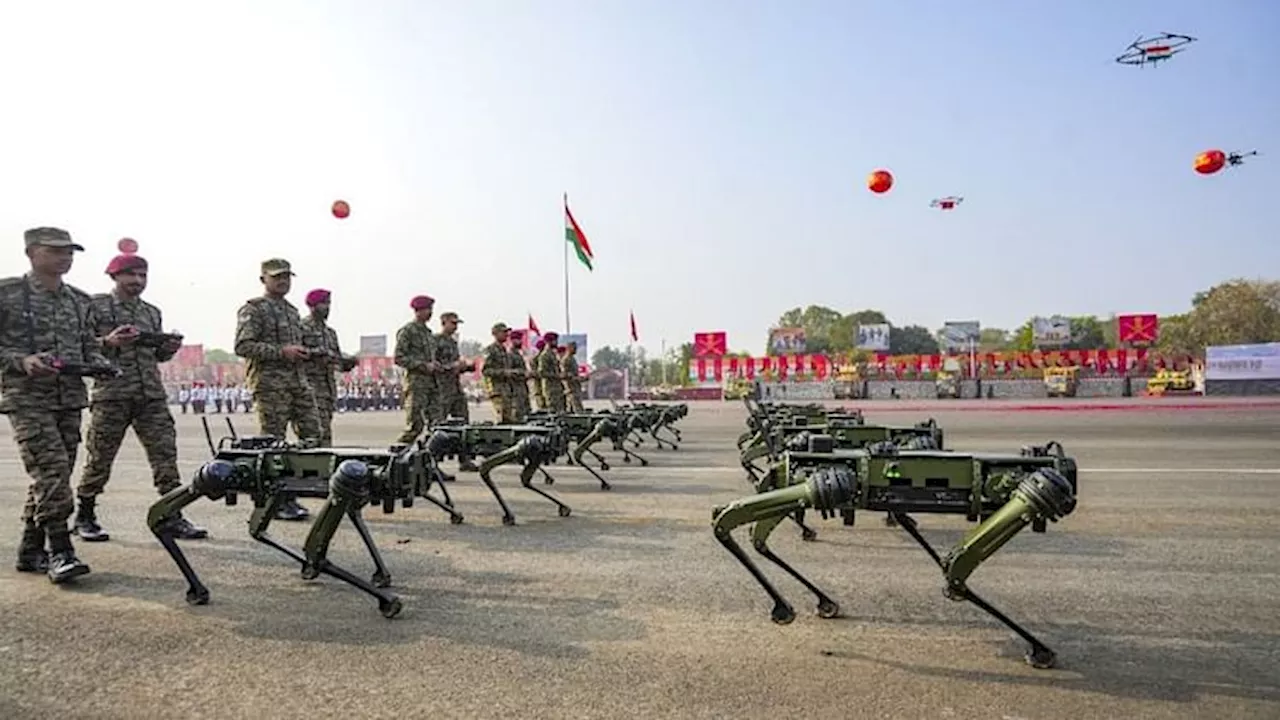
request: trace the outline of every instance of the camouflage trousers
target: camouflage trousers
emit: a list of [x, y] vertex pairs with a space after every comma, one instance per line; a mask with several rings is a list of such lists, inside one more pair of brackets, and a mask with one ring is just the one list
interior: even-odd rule
[[318, 441], [322, 436], [317, 405], [314, 393], [310, 385], [291, 384], [279, 387], [257, 387], [253, 389], [260, 433], [284, 440], [291, 424], [299, 441], [306, 439]]
[[500, 424], [513, 424], [517, 422], [518, 401], [509, 395], [505, 394], [490, 394], [490, 401], [493, 407], [497, 422]]
[[565, 402], [567, 412], [576, 413], [584, 412], [584, 406], [582, 400], [581, 386], [575, 385], [569, 385], [565, 391]]
[[442, 388], [438, 396], [437, 416], [441, 421], [451, 417], [460, 419], [469, 424], [470, 420], [468, 403], [466, 397], [460, 388]]
[[22, 520], [50, 530], [66, 530], [68, 520], [74, 511], [71, 477], [81, 436], [81, 410], [26, 410], [10, 411], [8, 416], [25, 470], [31, 479], [22, 512]]
[[436, 394], [433, 387], [421, 387], [411, 384], [406, 388], [403, 400], [405, 409], [406, 425], [404, 430], [397, 439], [396, 443], [407, 444], [414, 442], [422, 432], [429, 422], [436, 422], [438, 412]]
[[316, 407], [320, 436], [320, 446], [325, 447], [332, 447], [333, 443], [332, 423], [336, 405], [336, 398], [329, 396], [325, 393], [316, 393]]
[[159, 494], [163, 495], [181, 484], [177, 463], [176, 430], [166, 399], [146, 400], [115, 400], [95, 402], [90, 409], [90, 419], [85, 441], [87, 459], [75, 492], [78, 497], [95, 497], [103, 492], [110, 477], [112, 466], [128, 429], [132, 427], [143, 448], [152, 471], [153, 483]]
[[514, 406], [514, 422], [523, 422], [527, 417], [530, 411], [530, 402], [527, 383], [523, 380], [513, 383], [513, 391], [511, 397], [511, 401]]
[[547, 408], [547, 401], [546, 396], [543, 390], [542, 381], [539, 379], [531, 379], [529, 383], [532, 389], [532, 396], [534, 408], [539, 411], [545, 411]]
[[557, 413], [562, 413], [566, 412], [566, 400], [562, 388], [559, 387], [551, 388], [548, 382], [549, 387], [545, 391], [547, 402], [547, 408], [550, 412]]

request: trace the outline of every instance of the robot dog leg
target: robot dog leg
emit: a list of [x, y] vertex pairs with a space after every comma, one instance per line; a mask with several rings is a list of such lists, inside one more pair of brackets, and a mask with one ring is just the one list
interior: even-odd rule
[[514, 462], [524, 464], [520, 476], [521, 484], [527, 489], [545, 498], [555, 504], [561, 517], [568, 517], [571, 513], [571, 508], [548, 493], [532, 484], [532, 479], [548, 456], [549, 450], [546, 440], [539, 436], [533, 435], [525, 437], [510, 447], [494, 455], [488, 457], [478, 466], [481, 479], [493, 494], [503, 511], [503, 525], [515, 525], [515, 517], [489, 475], [497, 466]]
[[[753, 545], [757, 552], [781, 568], [815, 594], [818, 599], [817, 613], [823, 617], [836, 617], [839, 613], [839, 606], [817, 586], [779, 558], [766, 545], [767, 537], [781, 520], [809, 507], [838, 507], [851, 501], [855, 491], [855, 479], [848, 469], [832, 467], [814, 473], [805, 483], [767, 492], [740, 500], [714, 510], [713, 528], [716, 538], [748, 571], [774, 602], [771, 618], [777, 624], [788, 624], [796, 618], [794, 609], [741, 548], [732, 535], [732, 530], [749, 523], [757, 523], [752, 533]], [[823, 511], [824, 519], [830, 511]]]
[[1012, 492], [1008, 502], [982, 523], [968, 532], [965, 537], [943, 557], [919, 533], [914, 519], [901, 512], [893, 513], [900, 526], [924, 549], [943, 571], [946, 580], [945, 597], [955, 601], [968, 601], [998, 620], [1025, 640], [1030, 645], [1024, 659], [1033, 667], [1041, 669], [1052, 668], [1056, 662], [1056, 653], [1036, 637], [968, 588], [967, 580], [977, 567], [1027, 526], [1045, 521], [1056, 522], [1073, 511], [1077, 502], [1070, 482], [1061, 474], [1052, 468], [1042, 468], [1025, 477]]

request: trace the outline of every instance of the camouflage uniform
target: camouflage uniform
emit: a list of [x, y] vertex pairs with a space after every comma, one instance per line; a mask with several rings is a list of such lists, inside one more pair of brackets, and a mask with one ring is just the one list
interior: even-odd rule
[[398, 443], [412, 443], [429, 423], [437, 422], [439, 417], [437, 379], [435, 374], [426, 367], [434, 359], [436, 338], [426, 324], [415, 319], [406, 324], [397, 332], [394, 353], [394, 363], [407, 371], [403, 403], [406, 411], [406, 428], [397, 439]]
[[566, 408], [568, 412], [579, 413], [584, 411], [582, 399], [582, 383], [579, 373], [578, 363], [575, 355], [571, 350], [566, 352], [559, 360], [562, 374]]
[[548, 351], [545, 345], [539, 349], [531, 359], [529, 373], [529, 386], [532, 392], [534, 407], [539, 411], [544, 411], [548, 409], [547, 401], [543, 386], [543, 380], [541, 376], [539, 368], [543, 354]]
[[[106, 541], [110, 536], [97, 524], [96, 497], [102, 493], [110, 477], [112, 466], [128, 429], [132, 427], [146, 454], [157, 493], [163, 495], [182, 484], [177, 463], [176, 430], [158, 365], [171, 359], [177, 349], [143, 347], [135, 344], [103, 348], [104, 356], [123, 371], [120, 377], [94, 380], [90, 408], [90, 419], [86, 440], [87, 459], [76, 490], [79, 506], [75, 521], [75, 531], [85, 541]], [[159, 308], [141, 299], [113, 293], [95, 295], [90, 301], [86, 323], [97, 338], [104, 338], [120, 326], [131, 325], [143, 332], [163, 333], [162, 314]], [[171, 528], [176, 536], [185, 539], [202, 539], [208, 532], [177, 519]]]
[[553, 348], [553, 344], [549, 342], [547, 351], [540, 359], [538, 365], [548, 409], [555, 413], [564, 413], [566, 409], [566, 402], [564, 392], [563, 373], [559, 359]]
[[437, 386], [439, 413], [441, 420], [451, 417], [460, 418], [469, 424], [469, 407], [462, 388], [459, 372], [452, 369], [461, 358], [457, 341], [454, 337], [442, 333], [434, 335], [434, 356], [439, 365], [444, 369], [437, 378]]
[[332, 447], [332, 422], [337, 400], [337, 381], [335, 375], [335, 365], [351, 366], [339, 360], [342, 356], [337, 334], [324, 320], [312, 314], [301, 320], [302, 344], [312, 351], [311, 357], [303, 362], [303, 368], [315, 396], [317, 416], [320, 430], [320, 446]]
[[486, 347], [482, 371], [485, 388], [492, 404], [499, 423], [507, 424], [514, 423], [516, 408], [511, 387], [508, 364], [509, 360], [508, 350], [500, 343], [495, 342]]
[[[318, 441], [322, 434], [318, 416], [315, 396], [302, 361], [293, 361], [283, 357], [282, 348], [289, 345], [304, 345], [301, 318], [297, 308], [282, 297], [265, 296], [248, 300], [239, 310], [234, 349], [236, 355], [246, 359], [246, 384], [253, 393], [261, 433], [284, 440], [291, 423], [299, 440]], [[291, 271], [290, 263], [274, 258], [262, 264], [262, 275], [276, 275]]]
[[511, 396], [514, 407], [512, 412], [515, 422], [523, 422], [527, 417], [530, 411], [530, 406], [528, 388], [528, 367], [520, 344], [514, 344], [506, 350], [508, 354], [507, 363], [508, 369], [512, 371], [510, 377]]
[[[21, 514], [24, 530], [16, 567], [23, 572], [47, 572], [55, 584], [90, 571], [75, 557], [67, 522], [74, 510], [71, 477], [81, 436], [81, 412], [89, 403], [84, 378], [55, 374], [40, 376], [25, 374], [22, 359], [33, 354], [43, 354], [69, 362], [105, 363], [99, 344], [87, 322], [89, 295], [65, 282], [52, 291], [45, 288], [30, 274], [0, 280], [0, 413], [7, 414], [24, 468], [31, 480]], [[69, 248], [72, 252], [85, 250], [72, 241], [68, 232], [55, 228], [36, 228], [25, 232], [25, 247]]]

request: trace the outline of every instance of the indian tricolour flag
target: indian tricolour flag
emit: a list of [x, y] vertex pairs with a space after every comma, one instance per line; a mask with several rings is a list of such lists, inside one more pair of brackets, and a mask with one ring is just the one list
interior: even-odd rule
[[566, 194], [564, 202], [565, 224], [565, 239], [573, 248], [579, 260], [588, 270], [592, 270], [593, 253], [587, 238], [576, 221], [568, 206]]

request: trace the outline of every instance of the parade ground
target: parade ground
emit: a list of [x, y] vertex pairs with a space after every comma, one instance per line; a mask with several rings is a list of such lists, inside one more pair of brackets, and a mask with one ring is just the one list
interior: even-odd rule
[[[59, 717], [131, 720], [150, 718], [894, 718], [1214, 718], [1280, 718], [1280, 407], [1206, 401], [1106, 401], [1106, 407], [1005, 408], [991, 401], [956, 406], [854, 401], [872, 422], [903, 424], [936, 418], [951, 449], [1016, 452], [1021, 445], [1057, 440], [1081, 465], [1078, 509], [1043, 535], [1024, 531], [971, 577], [970, 586], [1058, 651], [1059, 668], [1039, 671], [1022, 662], [1022, 642], [976, 607], [944, 599], [942, 573], [904, 532], [864, 513], [853, 528], [810, 514], [819, 539], [807, 544], [789, 522], [773, 533], [772, 547], [841, 603], [842, 618], [819, 619], [811, 595], [772, 566], [764, 567], [800, 614], [789, 626], [770, 622], [770, 600], [711, 535], [712, 508], [750, 493], [733, 447], [746, 413], [739, 403], [691, 403], [679, 451], [638, 448], [652, 463], [645, 469], [611, 456], [610, 493], [579, 468], [554, 465], [551, 491], [574, 509], [570, 517], [520, 486], [512, 466], [494, 473], [519, 523], [503, 527], [498, 506], [474, 474], [460, 474], [449, 488], [466, 521], [458, 526], [425, 501], [386, 516], [378, 507], [365, 512], [405, 606], [398, 618], [383, 619], [370, 597], [330, 578], [302, 580], [296, 562], [247, 536], [249, 504], [195, 503], [185, 514], [211, 537], [182, 545], [213, 596], [208, 606], [187, 606], [183, 577], [145, 525], [146, 510], [156, 497], [141, 448], [129, 434], [98, 513], [112, 540], [76, 548], [93, 573], [63, 587], [12, 570], [27, 483], [7, 422], [0, 427], [0, 716], [8, 720]], [[398, 412], [339, 415], [334, 436], [343, 444], [384, 446], [401, 428]], [[196, 417], [178, 415], [181, 467], [186, 478], [210, 455]], [[335, 539], [330, 558], [365, 578], [373, 570], [354, 532], [345, 524]], [[968, 525], [961, 516], [916, 516], [930, 541], [949, 548]], [[271, 530], [284, 542], [301, 547], [307, 525], [276, 521]], [[256, 431], [250, 415], [233, 416], [242, 435]], [[215, 435], [225, 431], [222, 416], [213, 416]]]

